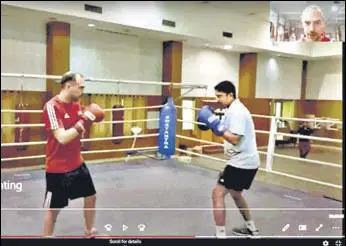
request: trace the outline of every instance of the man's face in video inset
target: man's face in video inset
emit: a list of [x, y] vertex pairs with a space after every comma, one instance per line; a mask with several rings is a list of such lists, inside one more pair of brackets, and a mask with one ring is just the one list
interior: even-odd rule
[[306, 36], [306, 41], [320, 41], [320, 40], [324, 34], [325, 24], [324, 20], [323, 15], [320, 9], [316, 8], [308, 8], [303, 12], [302, 17], [302, 23], [304, 28], [304, 32]]

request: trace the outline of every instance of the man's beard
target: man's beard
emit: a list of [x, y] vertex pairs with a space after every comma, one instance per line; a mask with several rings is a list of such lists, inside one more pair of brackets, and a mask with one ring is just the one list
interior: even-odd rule
[[74, 102], [77, 102], [79, 99], [79, 97], [73, 97], [70, 99]]
[[321, 38], [321, 36], [315, 32], [310, 32], [309, 35], [310, 39], [314, 41], [319, 41]]

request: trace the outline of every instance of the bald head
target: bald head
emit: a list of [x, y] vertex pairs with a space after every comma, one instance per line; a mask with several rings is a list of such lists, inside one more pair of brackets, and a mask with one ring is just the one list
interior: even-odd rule
[[72, 72], [68, 72], [64, 74], [63, 75], [60, 82], [61, 84], [62, 89], [64, 92], [64, 97], [69, 101], [78, 101], [81, 96], [82, 96], [84, 88], [84, 82], [83, 75], [79, 73]]
[[307, 41], [320, 41], [324, 33], [325, 25], [325, 20], [323, 14], [323, 13], [320, 7], [315, 5], [311, 5], [304, 9], [304, 10], [301, 17], [304, 30], [304, 32]]

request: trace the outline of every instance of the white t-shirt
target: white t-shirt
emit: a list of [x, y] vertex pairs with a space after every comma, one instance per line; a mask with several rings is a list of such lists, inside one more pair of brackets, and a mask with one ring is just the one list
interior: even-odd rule
[[251, 114], [245, 106], [241, 103], [239, 99], [235, 99], [231, 104], [226, 110], [224, 116], [221, 121], [231, 133], [241, 135], [240, 140], [235, 146], [224, 139], [224, 149], [227, 161], [227, 164], [238, 168], [249, 169], [257, 169], [260, 165], [260, 160], [259, 155], [257, 151], [257, 145], [256, 140], [255, 129]]

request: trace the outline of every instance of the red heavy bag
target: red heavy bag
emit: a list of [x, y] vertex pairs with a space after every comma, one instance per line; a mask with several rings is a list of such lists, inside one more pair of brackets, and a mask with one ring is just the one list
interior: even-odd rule
[[[122, 135], [124, 135], [123, 126], [124, 128], [124, 123], [112, 123], [112, 137], [124, 136]], [[117, 111], [113, 111], [112, 114], [112, 121], [123, 121], [124, 119], [124, 110], [119, 110]], [[121, 142], [120, 138], [112, 141], [115, 144], [120, 144]], [[123, 108], [123, 106], [121, 105], [115, 105], [114, 104], [113, 109], [118, 108]]]
[[[29, 142], [30, 136], [30, 128], [28, 127], [18, 127], [16, 128], [15, 129], [15, 141], [16, 143], [23, 142]], [[15, 115], [15, 124], [29, 124], [29, 113], [21, 112], [16, 112]], [[15, 110], [27, 110], [29, 109], [28, 104], [24, 104], [20, 103], [22, 104], [16, 104]], [[26, 150], [28, 147], [28, 145], [24, 145], [16, 147], [17, 150]]]

